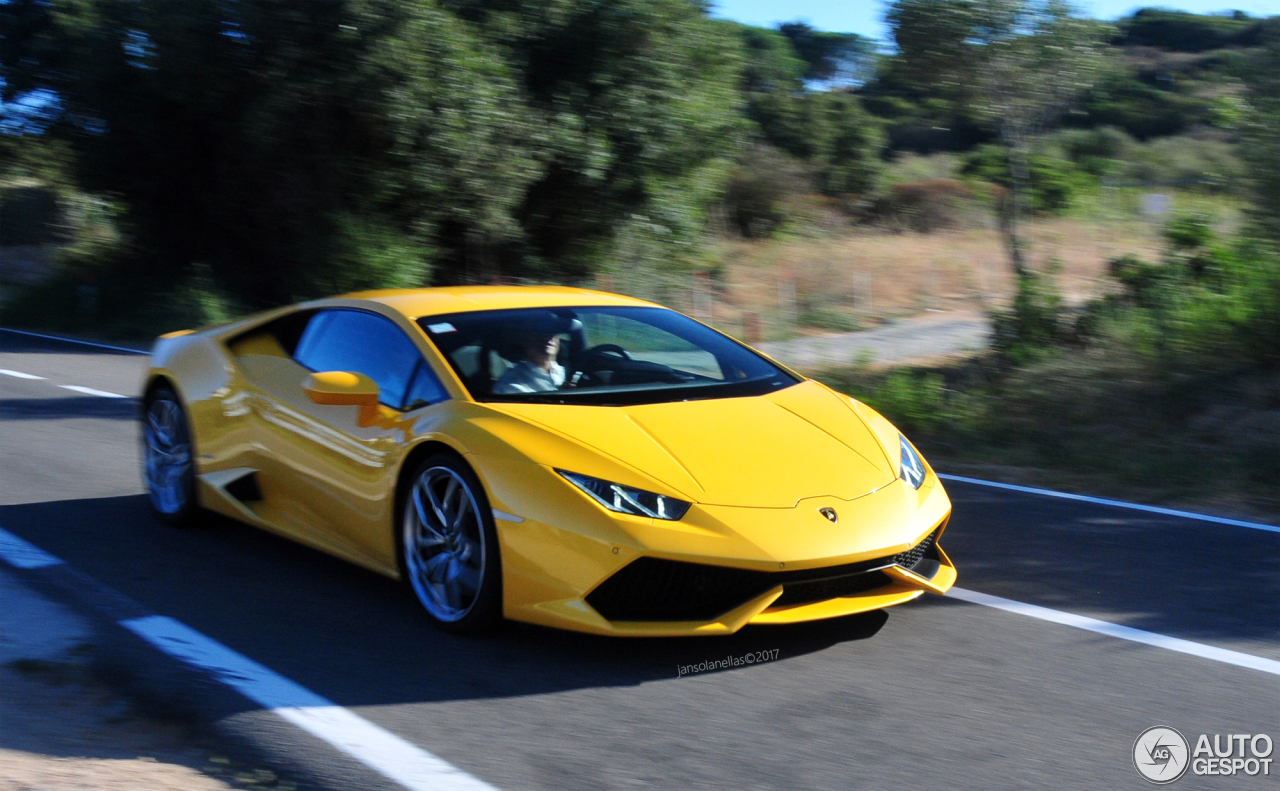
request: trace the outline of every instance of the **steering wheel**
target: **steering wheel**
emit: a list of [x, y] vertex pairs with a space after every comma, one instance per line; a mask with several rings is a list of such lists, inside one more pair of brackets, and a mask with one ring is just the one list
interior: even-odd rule
[[604, 343], [589, 348], [583, 351], [573, 369], [568, 373], [567, 380], [572, 381], [574, 376], [581, 372], [589, 376], [592, 369], [587, 365], [593, 358], [602, 357], [613, 357], [625, 360], [632, 360], [628, 352], [619, 345], [610, 343]]

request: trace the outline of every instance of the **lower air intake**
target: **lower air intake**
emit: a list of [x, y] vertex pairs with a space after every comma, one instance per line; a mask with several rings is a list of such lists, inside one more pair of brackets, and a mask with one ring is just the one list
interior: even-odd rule
[[597, 587], [586, 599], [595, 610], [610, 621], [702, 621], [714, 619], [779, 585], [784, 587], [783, 595], [772, 606], [806, 603], [850, 595], [887, 584], [889, 579], [876, 570], [892, 564], [892, 559], [887, 558], [834, 567], [782, 572], [765, 572], [674, 561], [645, 557], [632, 562]]
[[587, 598], [587, 602], [608, 620], [635, 621], [693, 621], [710, 620], [769, 590], [768, 573], [644, 557], [633, 561], [596, 588]]
[[936, 538], [939, 531], [937, 529], [914, 547], [893, 557], [892, 562], [909, 570], [913, 569], [925, 559], [937, 559]]

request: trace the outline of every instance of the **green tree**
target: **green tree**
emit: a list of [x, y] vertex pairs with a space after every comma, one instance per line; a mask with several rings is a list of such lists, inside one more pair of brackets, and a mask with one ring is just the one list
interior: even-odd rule
[[537, 151], [544, 170], [527, 191], [518, 214], [524, 233], [523, 249], [497, 252], [522, 258], [533, 272], [572, 278], [586, 274], [603, 258], [619, 255], [617, 233], [632, 221], [664, 240], [663, 255], [680, 255], [704, 224], [706, 206], [719, 192], [743, 141], [738, 85], [742, 64], [738, 42], [725, 26], [708, 18], [703, 5], [685, 0], [620, 0], [604, 3], [587, 0], [455, 0], [448, 6], [478, 27], [499, 48], [519, 78], [530, 116], [537, 120], [543, 136]]
[[34, 91], [49, 91], [60, 113], [45, 133], [73, 150], [76, 178], [85, 189], [114, 196], [125, 208], [131, 266], [142, 276], [179, 275], [199, 265], [221, 284], [258, 305], [347, 288], [485, 279], [503, 272], [578, 278], [610, 256], [624, 227], [641, 217], [666, 256], [686, 248], [723, 184], [741, 137], [738, 40], [688, 0], [627, 0], [620, 2], [501, 0], [14, 0], [0, 5], [0, 59], [6, 100]]
[[252, 302], [267, 304], [336, 288], [424, 282], [440, 229], [451, 224], [497, 233], [513, 233], [512, 212], [537, 170], [524, 142], [529, 137], [516, 86], [505, 67], [462, 23], [430, 2], [402, 4], [379, 0], [287, 0], [232, 3], [210, 0], [171, 3], [160, 0], [16, 0], [0, 8], [6, 93], [43, 88], [56, 93], [66, 113], [48, 132], [68, 140], [76, 152], [80, 180], [87, 189], [120, 196], [128, 208], [127, 225], [136, 245], [131, 263], [143, 274], [176, 276], [198, 262]]
[[865, 80], [874, 64], [875, 46], [871, 40], [853, 33], [845, 33], [820, 31], [803, 22], [793, 22], [779, 25], [778, 32], [789, 40], [795, 52], [807, 64], [803, 79], [840, 85], [859, 83]]
[[746, 58], [741, 87], [746, 99], [746, 115], [756, 126], [759, 136], [769, 144], [812, 166], [817, 188], [829, 194], [863, 193], [873, 188], [881, 166], [880, 157], [884, 142], [879, 126], [853, 94], [840, 91], [806, 90], [804, 80], [811, 71], [813, 65], [797, 56], [790, 37], [776, 31], [735, 24], [745, 48]]
[[1027, 269], [1025, 244], [1020, 231], [1020, 220], [1027, 211], [1031, 185], [1030, 159], [1034, 141], [1094, 82], [1101, 67], [1105, 27], [1081, 17], [1063, 0], [897, 0], [887, 15], [910, 73], [964, 99], [999, 132], [1000, 143], [1008, 150], [1011, 198], [1000, 213], [1001, 228], [1014, 270], [1022, 275]]

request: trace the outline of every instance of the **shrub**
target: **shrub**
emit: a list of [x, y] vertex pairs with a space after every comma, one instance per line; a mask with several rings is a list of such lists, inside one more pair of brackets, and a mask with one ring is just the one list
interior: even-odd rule
[[785, 223], [789, 216], [787, 204], [791, 197], [804, 191], [806, 186], [806, 173], [801, 163], [776, 149], [764, 144], [756, 144], [734, 171], [726, 188], [725, 207], [729, 220], [745, 238], [763, 238], [769, 236]]
[[0, 245], [35, 245], [53, 242], [57, 235], [55, 231], [59, 213], [58, 200], [53, 190], [42, 186], [5, 189], [0, 196]]
[[1066, 157], [1082, 170], [1094, 176], [1104, 176], [1118, 169], [1134, 144], [1133, 138], [1123, 131], [1114, 127], [1103, 127], [1095, 129], [1073, 129], [1063, 130], [1054, 136], [1054, 141]]
[[1109, 274], [1125, 288], [1125, 297], [1137, 305], [1150, 306], [1151, 293], [1167, 273], [1164, 267], [1146, 263], [1133, 254], [1126, 254], [1109, 260]]
[[[1034, 211], [1048, 213], [1060, 213], [1069, 208], [1075, 195], [1087, 186], [1088, 175], [1076, 168], [1072, 161], [1047, 153], [1036, 153], [1029, 157], [1032, 206]], [[1005, 187], [1011, 187], [1012, 183], [1007, 151], [1004, 147], [995, 145], [984, 145], [975, 150], [966, 160], [961, 171], [964, 175], [984, 180]]]
[[1126, 154], [1126, 163], [1120, 176], [1125, 181], [1208, 182], [1223, 191], [1231, 190], [1244, 173], [1234, 145], [1219, 140], [1201, 140], [1183, 136], [1157, 139], [1145, 144], [1131, 147]]
[[1071, 119], [1074, 125], [1086, 127], [1114, 126], [1141, 140], [1178, 134], [1206, 118], [1209, 113], [1208, 104], [1204, 101], [1152, 86], [1140, 80], [1134, 72], [1125, 70], [1112, 72], [1087, 92], [1081, 104], [1081, 113]]
[[873, 218], [896, 230], [908, 229], [923, 233], [945, 228], [954, 227], [960, 223], [964, 203], [973, 197], [969, 188], [961, 182], [953, 179], [933, 179], [924, 181], [892, 184], [886, 193], [873, 202], [870, 211]]
[[146, 340], [168, 331], [205, 326], [225, 322], [248, 310], [232, 299], [212, 280], [208, 267], [196, 265], [175, 277], [165, 278], [114, 273], [109, 269], [65, 269], [51, 280], [16, 288], [0, 307], [0, 325], [31, 327], [102, 337]]
[[1028, 270], [1018, 277], [1017, 289], [1013, 303], [1009, 309], [992, 314], [993, 346], [1005, 358], [1016, 364], [1024, 364], [1040, 357], [1052, 347], [1065, 340], [1067, 333], [1062, 302], [1050, 276]]

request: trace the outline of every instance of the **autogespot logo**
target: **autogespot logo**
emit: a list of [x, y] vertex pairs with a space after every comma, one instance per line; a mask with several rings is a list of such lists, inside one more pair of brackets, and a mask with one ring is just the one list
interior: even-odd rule
[[1156, 784], [1170, 783], [1180, 778], [1188, 769], [1189, 745], [1180, 732], [1172, 728], [1164, 726], [1155, 726], [1142, 732], [1135, 742], [1133, 750], [1133, 761], [1138, 773], [1147, 780]]

